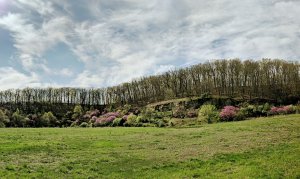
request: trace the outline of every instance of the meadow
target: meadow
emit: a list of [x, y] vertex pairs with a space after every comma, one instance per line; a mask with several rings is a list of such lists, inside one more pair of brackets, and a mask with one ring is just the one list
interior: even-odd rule
[[0, 128], [0, 178], [300, 178], [300, 114], [294, 114], [252, 119], [244, 121], [210, 124], [193, 127], [169, 128], [154, 128], [150, 127], [144, 128], [117, 127], [113, 128], [108, 127], [104, 128]]

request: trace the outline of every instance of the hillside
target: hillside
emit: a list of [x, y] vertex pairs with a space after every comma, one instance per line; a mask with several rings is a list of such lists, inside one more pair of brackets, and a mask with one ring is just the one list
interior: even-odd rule
[[[206, 119], [206, 122], [220, 122], [236, 120], [243, 120], [247, 118], [280, 114], [300, 113], [300, 72], [300, 63], [276, 59], [263, 59], [259, 61], [232, 59], [228, 60], [216, 60], [175, 70], [169, 71], [159, 75], [145, 77], [115, 86], [103, 88], [35, 88], [15, 89], [0, 91], [0, 127], [63, 127], [76, 126], [93, 127], [116, 126], [170, 126], [174, 124], [171, 118], [199, 118], [199, 110], [205, 104], [214, 105], [214, 119]], [[228, 118], [218, 119], [226, 105], [233, 109], [236, 115]], [[129, 115], [132, 120], [126, 120]]]

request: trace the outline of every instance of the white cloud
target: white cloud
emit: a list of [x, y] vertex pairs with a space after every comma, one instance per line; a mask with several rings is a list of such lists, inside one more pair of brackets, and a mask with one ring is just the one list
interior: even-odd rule
[[[300, 44], [299, 34], [300, 24], [297, 10], [300, 6], [297, 1], [268, 1], [248, 0], [240, 2], [230, 0], [220, 1], [194, 1], [190, 0], [174, 1], [169, 0], [163, 1], [92, 1], [89, 6], [90, 12], [100, 20], [77, 24], [75, 29], [76, 39], [71, 45], [73, 50], [86, 65], [86, 70], [74, 81], [83, 85], [93, 85], [95, 81], [102, 86], [117, 84], [141, 75], [159, 73], [172, 67], [183, 67], [210, 59], [223, 58], [241, 58], [245, 59], [252, 58], [257, 59], [266, 57], [277, 58], [296, 59], [300, 57], [300, 53], [297, 49]], [[292, 10], [287, 12], [287, 8]]]
[[73, 75], [74, 74], [73, 71], [67, 68], [62, 68], [64, 69], [60, 70], [58, 74], [60, 74], [60, 75], [69, 77]]
[[45, 64], [45, 60], [42, 58], [44, 53], [51, 48], [60, 42], [65, 42], [68, 30], [71, 27], [68, 19], [64, 17], [58, 17], [42, 23], [40, 28], [36, 27], [33, 23], [26, 19], [20, 14], [13, 13], [9, 13], [9, 14], [0, 18], [0, 27], [2, 26], [10, 31], [14, 40], [14, 46], [18, 51], [19, 57], [24, 68], [24, 69], [29, 71], [34, 70], [40, 70], [49, 71]]
[[28, 75], [26, 75], [17, 71], [11, 67], [1, 67], [0, 70], [0, 90], [22, 88], [26, 86], [32, 86], [39, 81], [38, 77], [34, 74]]
[[[102, 87], [121, 83], [143, 75], [160, 73], [171, 68], [182, 67], [211, 59], [224, 58], [260, 59], [265, 57], [298, 60], [300, 56], [300, 31], [300, 1], [286, 0], [246, 0], [242, 1], [226, 0], [209, 1], [205, 0], [156, 0], [152, 1], [132, 0], [92, 0], [88, 3], [78, 0], [69, 2], [56, 0], [46, 2], [37, 0], [30, 1], [18, 0], [13, 4], [19, 8], [18, 12], [11, 13], [0, 17], [0, 26], [10, 30], [24, 69], [36, 71], [42, 70], [46, 75], [60, 75], [68, 77], [74, 77], [73, 81], [65, 85]], [[50, 61], [45, 54], [51, 48], [55, 53], [55, 46], [61, 42], [66, 44], [84, 65], [82, 72], [76, 73], [67, 67], [61, 70], [48, 68]], [[79, 2], [82, 2], [80, 12], [77, 7]], [[76, 20], [74, 14], [78, 15], [81, 20]], [[39, 17], [31, 17], [37, 12]]]
[[51, 2], [49, 1], [31, 0], [30, 1], [26, 0], [18, 0], [13, 2], [15, 6], [16, 6], [24, 10], [29, 9], [37, 12], [42, 15], [47, 15], [51, 14], [55, 11], [53, 7]]

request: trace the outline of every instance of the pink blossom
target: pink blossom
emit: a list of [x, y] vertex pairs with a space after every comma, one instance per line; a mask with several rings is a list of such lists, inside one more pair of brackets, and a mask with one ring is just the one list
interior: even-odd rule
[[288, 114], [293, 113], [293, 109], [291, 105], [287, 106], [277, 107], [272, 107], [270, 111], [272, 115], [273, 114]]
[[236, 115], [239, 110], [239, 108], [232, 106], [225, 106], [222, 110], [220, 114], [220, 118], [225, 121], [228, 121], [233, 120], [233, 119]]
[[90, 111], [90, 115], [91, 117], [96, 116], [97, 116], [101, 113], [100, 112], [97, 108], [96, 110]]
[[104, 114], [100, 117], [105, 117], [106, 118], [112, 116], [118, 117], [120, 115], [119, 112], [110, 112], [105, 114]]

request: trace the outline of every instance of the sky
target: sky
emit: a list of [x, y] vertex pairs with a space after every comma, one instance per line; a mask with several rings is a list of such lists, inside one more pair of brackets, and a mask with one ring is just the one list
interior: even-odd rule
[[264, 58], [276, 58], [296, 61], [300, 61], [300, 0], [154, 0], [44, 0], [0, 0], [0, 90], [29, 87], [90, 87], [95, 88], [115, 85], [145, 76], [158, 74], [172, 69], [176, 69], [216, 59], [230, 59], [234, 58], [258, 60]]

